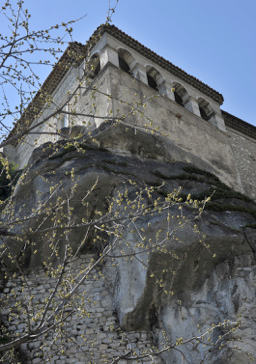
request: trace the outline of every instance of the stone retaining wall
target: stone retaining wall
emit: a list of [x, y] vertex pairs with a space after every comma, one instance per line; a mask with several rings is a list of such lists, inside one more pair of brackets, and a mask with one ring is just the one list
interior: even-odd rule
[[235, 157], [236, 163], [237, 168], [240, 176], [243, 189], [244, 193], [249, 196], [256, 201], [256, 187], [255, 183], [256, 179], [256, 140], [253, 139], [241, 133], [230, 128], [228, 128], [228, 133], [230, 136], [230, 144], [232, 148]]
[[[84, 284], [79, 287], [79, 292], [72, 307], [76, 306], [77, 311], [70, 316], [64, 323], [62, 332], [58, 329], [30, 343], [21, 345], [21, 355], [22, 363], [34, 364], [41, 363], [61, 364], [104, 363], [111, 363], [116, 356], [123, 355], [132, 350], [133, 353], [141, 354], [145, 352], [149, 352], [153, 345], [153, 338], [151, 332], [141, 331], [123, 332], [118, 325], [112, 298], [104, 279], [96, 272], [86, 280]], [[34, 272], [27, 276], [27, 283], [33, 296], [32, 301], [36, 311], [40, 305], [45, 305], [45, 299], [49, 296], [57, 281], [57, 278], [48, 277], [42, 269], [37, 272]], [[3, 302], [5, 296], [9, 294], [12, 301], [12, 306], [15, 306], [15, 300], [28, 299], [30, 295], [28, 287], [23, 285], [21, 279], [17, 278], [6, 283], [3, 291], [0, 295], [0, 300]], [[23, 335], [27, 330], [27, 321], [25, 317], [11, 317], [9, 308], [7, 307], [1, 311], [1, 320], [9, 332], [15, 332]], [[76, 262], [72, 269], [73, 273], [77, 274], [88, 264], [93, 256], [81, 256]], [[159, 363], [151, 357], [143, 360], [141, 363]], [[81, 307], [79, 308], [79, 301], [85, 303], [84, 308], [87, 314], [81, 314]], [[129, 362], [123, 359], [118, 364], [125, 364]]]

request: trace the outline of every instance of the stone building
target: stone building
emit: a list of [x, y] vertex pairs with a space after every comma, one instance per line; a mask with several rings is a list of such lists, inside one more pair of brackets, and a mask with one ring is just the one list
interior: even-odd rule
[[[224, 99], [221, 94], [153, 52], [112, 25], [99, 26], [86, 45], [71, 43], [9, 136], [13, 141], [3, 150], [8, 159], [22, 167], [29, 165], [3, 212], [2, 234], [9, 249], [0, 252], [4, 263], [0, 268], [0, 329], [22, 339], [19, 351], [23, 363], [77, 364], [128, 363], [156, 364], [179, 363], [232, 364], [249, 363], [255, 355], [256, 320], [255, 305], [256, 255], [255, 204], [247, 198], [225, 188], [224, 192], [230, 192], [226, 200], [221, 193], [217, 204], [224, 209], [208, 210], [197, 216], [190, 207], [180, 217], [179, 206], [174, 203], [172, 212], [157, 207], [152, 213], [138, 215], [134, 230], [129, 210], [137, 207], [125, 198], [127, 190], [131, 196], [140, 196], [144, 186], [149, 198], [147, 207], [153, 205], [149, 191], [157, 194], [155, 202], [182, 186], [184, 195], [193, 194], [204, 195], [221, 185], [214, 175], [231, 187], [256, 199], [255, 177], [256, 173], [255, 156], [256, 128], [220, 109]], [[111, 214], [121, 211], [128, 211], [127, 225], [123, 224], [115, 246], [107, 223], [104, 232], [102, 222], [98, 217], [110, 210], [108, 206], [113, 206]], [[68, 202], [69, 216], [67, 234], [53, 235], [51, 226], [63, 228], [66, 217], [60, 201]], [[24, 274], [8, 277], [8, 267], [12, 267], [13, 255], [24, 268]], [[70, 247], [71, 258], [66, 260], [63, 269], [51, 269], [52, 264], [60, 264], [64, 246]], [[57, 319], [64, 306], [67, 316], [55, 332], [55, 323], [50, 332], [47, 325]], [[93, 264], [107, 245], [112, 249], [103, 263]], [[95, 231], [88, 233], [86, 222], [98, 221]], [[38, 325], [37, 335], [23, 341], [23, 337]], [[74, 150], [74, 145], [81, 136], [84, 149]], [[59, 244], [60, 254], [51, 258]], [[58, 141], [59, 150], [49, 144]], [[32, 154], [33, 150], [46, 142], [44, 146]], [[7, 358], [3, 363], [18, 363]], [[183, 225], [183, 217], [187, 217], [187, 225]], [[205, 340], [197, 340], [201, 332]], [[107, 196], [113, 196], [114, 206]], [[169, 239], [169, 232], [176, 233]], [[17, 300], [23, 303], [17, 308]], [[186, 214], [192, 210], [191, 218]], [[9, 248], [12, 252], [10, 263]], [[200, 223], [200, 236], [197, 227]]]
[[55, 141], [68, 134], [72, 137], [80, 133], [87, 134], [91, 132], [107, 120], [114, 120], [148, 130], [153, 129], [171, 140], [175, 148], [173, 160], [188, 162], [213, 173], [231, 187], [256, 199], [256, 190], [254, 182], [256, 175], [255, 153], [256, 131], [255, 127], [222, 110], [223, 96], [210, 87], [158, 55], [112, 25], [101, 25], [94, 33], [85, 45], [74, 42], [66, 50], [27, 109], [27, 110], [8, 137], [21, 136], [25, 126], [33, 128], [32, 133], [16, 139], [11, 144], [4, 148], [4, 152], [8, 159], [23, 168], [27, 164], [33, 149], [47, 141]]

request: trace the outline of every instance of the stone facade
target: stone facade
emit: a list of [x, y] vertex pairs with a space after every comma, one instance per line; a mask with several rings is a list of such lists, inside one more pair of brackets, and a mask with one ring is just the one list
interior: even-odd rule
[[241, 183], [243, 187], [243, 191], [246, 195], [251, 196], [256, 201], [256, 191], [255, 187], [256, 175], [256, 139], [251, 138], [233, 129], [228, 128], [228, 133], [230, 137], [230, 144], [234, 154], [236, 162], [236, 165], [238, 169], [241, 180]]
[[[29, 364], [45, 363], [58, 364], [80, 364], [89, 363], [93, 364], [106, 363], [111, 363], [115, 357], [126, 354], [131, 351], [137, 354], [149, 353], [149, 350], [154, 346], [152, 333], [145, 331], [136, 331], [124, 332], [119, 328], [113, 302], [113, 298], [109, 291], [108, 283], [95, 271], [79, 288], [75, 301], [80, 304], [82, 299], [85, 303], [84, 307], [87, 313], [82, 315], [78, 310], [68, 318], [64, 324], [64, 330], [63, 334], [59, 331], [54, 333], [50, 332], [45, 336], [26, 344], [21, 345], [21, 356], [24, 363]], [[14, 301], [19, 300], [24, 300], [32, 294], [32, 304], [36, 307], [44, 305], [58, 279], [46, 275], [43, 269], [26, 276], [27, 281], [27, 285], [23, 283], [21, 278], [9, 280], [0, 296], [0, 301], [4, 302], [5, 295], [9, 295]], [[22, 323], [22, 317], [10, 316], [10, 312], [8, 308], [1, 309], [1, 321], [7, 329], [9, 333], [14, 332], [22, 334], [26, 332], [27, 328], [25, 323]], [[93, 256], [88, 254], [80, 257], [70, 267], [74, 276], [79, 275], [81, 271], [87, 267]], [[158, 359], [146, 358], [141, 363], [158, 363]], [[123, 359], [118, 363], [125, 364], [129, 362]], [[27, 322], [25, 316], [23, 322]], [[128, 363], [135, 363], [132, 360]], [[47, 315], [52, 314], [49, 311]], [[157, 329], [155, 332], [157, 336]]]
[[[9, 160], [21, 166], [37, 164], [30, 157], [34, 149], [47, 141], [55, 142], [69, 134], [71, 138], [81, 134], [94, 137], [98, 143], [118, 155], [136, 155], [142, 164], [147, 157], [159, 164], [164, 160], [163, 153], [153, 156], [149, 149], [163, 149], [168, 155], [168, 176], [171, 163], [180, 162], [188, 163], [214, 174], [231, 187], [256, 199], [255, 179], [256, 175], [256, 133], [247, 133], [243, 121], [236, 120], [236, 127], [232, 127], [232, 119], [219, 109], [223, 99], [221, 95], [163, 59], [119, 31], [109, 27], [110, 31], [103, 32], [90, 51], [90, 56], [93, 66], [88, 75], [86, 59], [68, 69], [51, 92], [52, 102], [43, 106], [38, 115], [30, 120], [35, 129], [19, 143], [7, 146], [4, 151]], [[245, 242], [244, 236], [238, 234], [238, 229], [252, 220], [242, 214], [241, 222], [236, 215], [231, 217], [228, 210], [226, 216], [214, 214], [211, 224], [206, 218], [205, 228], [207, 240], [211, 234], [212, 244], [218, 253], [228, 249], [219, 259], [219, 264], [215, 271], [210, 271], [215, 257], [205, 252], [205, 259], [197, 258], [202, 248], [194, 245], [189, 255], [190, 263], [186, 261], [187, 251], [185, 246], [182, 263], [176, 270], [180, 272], [179, 291], [187, 293], [191, 282], [197, 277], [207, 277], [196, 293], [192, 289], [189, 299], [184, 295], [185, 304], [179, 299], [176, 303], [179, 293], [168, 302], [162, 291], [162, 309], [157, 312], [152, 302], [159, 302], [161, 293], [147, 284], [146, 264], [138, 266], [138, 261], [122, 261], [113, 273], [111, 264], [108, 268], [111, 272], [104, 278], [100, 270], [96, 270], [81, 285], [71, 301], [70, 310], [75, 310], [58, 329], [20, 347], [23, 362], [28, 364], [47, 363], [56, 364], [115, 363], [115, 358], [131, 352], [135, 355], [148, 354], [156, 348], [163, 349], [168, 342], [184, 336], [190, 330], [191, 337], [197, 335], [198, 321], [207, 331], [209, 320], [217, 326], [218, 322], [241, 315], [246, 325], [248, 320], [247, 313], [255, 307], [254, 298], [255, 267], [252, 250]], [[28, 308], [36, 307], [39, 312], [46, 303], [58, 279], [47, 274], [43, 268], [25, 276], [12, 279], [2, 284], [0, 298], [2, 306], [1, 321], [8, 333], [14, 332], [23, 335], [28, 331], [26, 316], [17, 317], [9, 307], [15, 308], [15, 301], [25, 302]], [[116, 139], [102, 141], [98, 136], [101, 124], [115, 120], [109, 126], [114, 128], [116, 122], [126, 125], [138, 135], [140, 131], [161, 135], [151, 147], [137, 150], [131, 142], [127, 148], [122, 144], [129, 143], [128, 139], [122, 139], [115, 128]], [[219, 361], [220, 355], [199, 347], [197, 342], [192, 349], [184, 348], [187, 358], [208, 358], [206, 362], [225, 363], [233, 356], [233, 343], [228, 343], [223, 361]], [[66, 271], [70, 272], [69, 283], [73, 285], [92, 260], [93, 254], [82, 255], [67, 266]], [[128, 318], [134, 316], [133, 324], [139, 328], [139, 320], [144, 321], [146, 305], [151, 308], [147, 314], [152, 326], [147, 330], [136, 330], [130, 326]], [[153, 255], [149, 268], [169, 270], [170, 259], [165, 261], [163, 256]], [[163, 363], [159, 356], [148, 356], [142, 359], [141, 363]], [[174, 364], [182, 360], [179, 351], [171, 354]], [[136, 246], [137, 240], [132, 241], [129, 228], [126, 241]], [[155, 231], [161, 227], [161, 221], [154, 218]], [[118, 279], [124, 284], [114, 289], [112, 283]], [[118, 364], [136, 363], [122, 357]], [[64, 292], [58, 292], [55, 305], [63, 298]], [[192, 243], [191, 232], [183, 240]], [[107, 180], [117, 180], [116, 175], [109, 174]], [[103, 191], [104, 180], [100, 188], [104, 200], [107, 195]], [[166, 356], [165, 363], [170, 363], [170, 356], [165, 353], [162, 358]], [[101, 174], [97, 169], [93, 177], [93, 181]], [[230, 258], [230, 252], [243, 258]], [[83, 180], [78, 177], [80, 183], [85, 185], [86, 175]], [[151, 225], [146, 220], [141, 229]], [[175, 271], [170, 273], [169, 277], [177, 276]], [[150, 258], [145, 252], [145, 263]], [[250, 344], [255, 336], [250, 333]], [[234, 336], [235, 343], [240, 342], [239, 338]], [[185, 270], [189, 276], [183, 280]], [[167, 222], [164, 216], [162, 227]], [[228, 237], [227, 226], [231, 226]], [[47, 318], [54, 312], [49, 310]], [[209, 264], [202, 264], [208, 258]], [[231, 303], [235, 296], [237, 302]], [[70, 161], [65, 165], [68, 170]], [[155, 235], [149, 230], [149, 236]]]
[[[181, 149], [181, 153], [174, 156], [174, 160], [183, 160], [216, 174], [220, 179], [231, 187], [254, 198], [256, 194], [256, 189], [254, 185], [255, 173], [255, 164], [254, 160], [255, 148], [254, 138], [242, 133], [236, 133], [232, 128], [226, 129], [223, 113], [220, 108], [223, 98], [218, 92], [166, 61], [113, 26], [108, 26], [96, 32], [91, 40], [92, 44], [89, 57], [85, 58], [80, 65], [71, 66], [55, 87], [54, 91], [47, 86], [52, 76], [48, 77], [45, 84], [51, 91], [52, 103], [42, 108], [39, 116], [31, 119], [32, 126], [36, 125], [46, 119], [48, 120], [33, 130], [33, 134], [27, 136], [16, 146], [12, 145], [5, 147], [4, 152], [11, 162], [17, 164], [22, 168], [27, 164], [33, 149], [47, 141], [55, 141], [59, 139], [58, 131], [66, 127], [66, 135], [75, 126], [83, 126], [83, 132], [88, 134], [103, 122], [113, 118], [118, 118], [120, 122], [163, 134]], [[94, 71], [87, 69], [90, 57]], [[239, 124], [245, 123], [240, 119]]]

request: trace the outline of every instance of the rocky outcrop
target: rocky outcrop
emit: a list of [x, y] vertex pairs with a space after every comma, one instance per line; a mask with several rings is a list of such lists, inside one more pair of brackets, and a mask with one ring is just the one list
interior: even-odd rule
[[[183, 359], [189, 363], [247, 363], [255, 353], [255, 338], [256, 334], [255, 287], [256, 215], [255, 204], [247, 197], [232, 190], [209, 172], [209, 166], [202, 162], [202, 169], [193, 167], [197, 157], [180, 150], [179, 146], [158, 136], [121, 126], [102, 126], [93, 137], [93, 142], [85, 136], [70, 143], [61, 141], [54, 145], [48, 143], [34, 151], [27, 168], [2, 216], [6, 231], [28, 237], [30, 244], [7, 234], [6, 242], [23, 267], [31, 269], [45, 266], [45, 262], [57, 263], [64, 255], [62, 241], [67, 238], [60, 229], [53, 232], [58, 248], [58, 254], [53, 255], [51, 247], [53, 236], [52, 226], [70, 224], [68, 238], [74, 253], [80, 247], [79, 253], [100, 255], [112, 244], [113, 248], [104, 264], [103, 272], [113, 299], [119, 323], [124, 331], [144, 330], [151, 332], [158, 349], [163, 351], [157, 360], [163, 363], [180, 363]], [[102, 227], [101, 215], [118, 219], [116, 234], [111, 222]], [[211, 201], [200, 205], [204, 210], [201, 215], [195, 202], [211, 195]], [[172, 346], [181, 338], [180, 345], [169, 351], [163, 350], [167, 346]], [[89, 232], [85, 240], [89, 223], [96, 224]], [[152, 207], [142, 213], [142, 204]], [[11, 265], [8, 257], [4, 256], [5, 265]], [[138, 213], [136, 219], [125, 218]], [[204, 333], [208, 334], [195, 340], [190, 340], [194, 337], [199, 337]]]

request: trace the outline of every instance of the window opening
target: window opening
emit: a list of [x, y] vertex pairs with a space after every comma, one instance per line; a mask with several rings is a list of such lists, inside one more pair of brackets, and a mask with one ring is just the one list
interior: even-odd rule
[[183, 100], [181, 96], [175, 91], [174, 90], [174, 95], [176, 103], [182, 106], [183, 107], [184, 107], [183, 102]]
[[176, 81], [173, 85], [174, 89], [174, 94], [175, 102], [181, 106], [185, 108], [187, 108], [187, 102], [189, 99], [189, 95], [187, 91], [182, 85], [177, 82]]
[[130, 74], [130, 68], [126, 61], [122, 58], [123, 57], [118, 56], [119, 60], [119, 67], [125, 72], [129, 74]]
[[205, 120], [207, 121], [208, 119], [207, 115], [203, 108], [199, 107], [201, 117]]
[[147, 72], [148, 85], [152, 88], [158, 91], [157, 83], [156, 82], [152, 76], [150, 76]]
[[215, 114], [213, 109], [209, 103], [205, 100], [201, 98], [198, 101], [199, 108], [200, 114], [203, 120], [209, 121], [213, 118]]
[[100, 70], [100, 63], [99, 61], [95, 69], [94, 75], [95, 77], [99, 74]]

